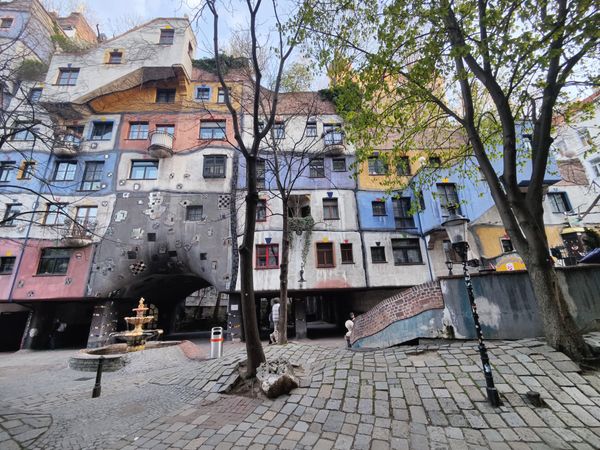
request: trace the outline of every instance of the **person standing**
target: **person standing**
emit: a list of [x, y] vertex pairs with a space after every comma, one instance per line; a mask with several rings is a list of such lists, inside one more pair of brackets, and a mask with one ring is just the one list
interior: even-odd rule
[[277, 344], [279, 336], [278, 327], [280, 307], [279, 300], [275, 298], [273, 307], [272, 305], [271, 317], [274, 329], [272, 333], [269, 336], [269, 344]]
[[351, 348], [350, 338], [353, 330], [355, 316], [353, 312], [352, 311], [349, 315], [349, 319], [345, 322], [345, 326], [348, 330], [345, 336], [346, 341], [347, 345], [347, 348]]

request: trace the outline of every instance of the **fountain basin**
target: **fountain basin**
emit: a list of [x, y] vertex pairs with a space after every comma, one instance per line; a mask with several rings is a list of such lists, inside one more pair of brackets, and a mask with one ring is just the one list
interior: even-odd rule
[[[98, 366], [98, 362], [101, 356], [104, 356], [103, 371], [111, 372], [116, 371], [124, 367], [127, 363], [127, 343], [118, 343], [92, 349], [86, 349], [82, 350], [77, 354], [69, 359], [69, 367], [74, 370], [83, 371], [95, 372]], [[145, 350], [149, 350], [177, 345], [181, 344], [181, 341], [156, 341], [146, 343]]]

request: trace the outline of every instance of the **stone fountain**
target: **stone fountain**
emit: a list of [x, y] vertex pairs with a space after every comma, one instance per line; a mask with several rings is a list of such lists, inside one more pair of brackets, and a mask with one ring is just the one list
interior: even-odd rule
[[127, 352], [132, 352], [144, 350], [147, 340], [159, 337], [164, 331], [159, 329], [151, 330], [144, 330], [143, 327], [154, 319], [154, 316], [147, 316], [146, 313], [149, 308], [144, 305], [144, 298], [140, 298], [137, 308], [132, 308], [136, 315], [132, 317], [125, 317], [124, 320], [129, 324], [134, 326], [133, 330], [129, 330], [122, 332], [111, 333], [110, 336], [126, 342], [127, 346]]

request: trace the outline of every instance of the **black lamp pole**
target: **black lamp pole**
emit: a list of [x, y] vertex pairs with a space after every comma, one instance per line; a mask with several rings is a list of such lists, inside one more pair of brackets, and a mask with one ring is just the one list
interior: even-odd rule
[[481, 328], [470, 275], [467, 266], [469, 246], [467, 240], [467, 227], [469, 219], [456, 212], [458, 207], [455, 205], [448, 205], [449, 216], [442, 224], [451, 242], [453, 250], [458, 254], [463, 265], [463, 274], [472, 314], [475, 326], [481, 360], [486, 383], [486, 388], [488, 400], [493, 407], [500, 407], [500, 400], [498, 392], [494, 384], [492, 372], [487, 349], [485, 345]]
[[481, 328], [472, 284], [470, 274], [467, 267], [467, 261], [468, 243], [465, 241], [452, 244], [453, 248], [461, 257], [463, 268], [464, 279], [474, 321], [478, 342], [478, 346], [482, 364], [486, 385], [486, 390], [489, 403], [494, 407], [499, 407], [501, 403], [497, 389], [494, 384], [493, 376], [488, 354], [485, 344]]

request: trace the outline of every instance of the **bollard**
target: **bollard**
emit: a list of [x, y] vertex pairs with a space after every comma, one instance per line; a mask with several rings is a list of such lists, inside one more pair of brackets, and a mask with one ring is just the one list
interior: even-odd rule
[[214, 327], [211, 329], [210, 348], [210, 358], [221, 358], [223, 351], [223, 340], [224, 342], [223, 333], [223, 327]]
[[104, 356], [100, 356], [99, 360], [98, 361], [96, 377], [95, 384], [93, 389], [92, 398], [96, 398], [100, 396], [101, 392], [101, 380], [104, 358]]

